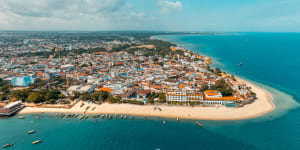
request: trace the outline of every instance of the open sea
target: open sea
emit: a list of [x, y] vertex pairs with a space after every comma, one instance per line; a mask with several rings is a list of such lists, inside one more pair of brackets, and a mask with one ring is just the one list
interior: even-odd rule
[[[181, 120], [178, 122], [174, 119], [166, 119], [153, 117], [146, 120], [137, 117], [133, 120], [129, 120], [112, 119], [114, 120], [98, 119], [95, 124], [92, 118], [85, 120], [80, 120], [72, 118], [59, 118], [52, 114], [39, 114], [40, 120], [35, 119], [35, 114], [23, 115], [27, 118], [21, 120], [15, 117], [6, 119], [0, 119], [0, 145], [11, 143], [15, 146], [5, 149], [18, 150], [135, 150], [152, 150], [156, 149], [167, 150], [211, 150], [215, 149], [224, 150], [300, 150], [300, 112], [298, 100], [300, 102], [300, 33], [232, 33], [220, 35], [164, 35], [155, 37], [173, 42], [181, 46], [199, 53], [213, 58], [213, 66], [219, 67], [224, 71], [231, 73], [250, 81], [268, 90], [273, 96], [274, 102], [276, 106], [276, 110], [268, 114], [254, 119], [231, 121], [199, 121], [205, 126], [201, 128], [196, 125], [193, 120]], [[39, 138], [44, 142], [33, 146], [31, 143]], [[37, 132], [31, 135], [26, 134], [30, 130], [36, 130]], [[243, 67], [237, 66], [240, 62], [244, 63]], [[166, 125], [162, 125], [162, 120], [166, 120]]]

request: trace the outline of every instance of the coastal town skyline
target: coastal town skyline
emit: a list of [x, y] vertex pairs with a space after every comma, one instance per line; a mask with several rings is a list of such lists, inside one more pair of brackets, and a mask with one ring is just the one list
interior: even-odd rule
[[46, 0], [31, 0], [27, 1], [19, 0], [0, 0], [0, 30], [34, 30], [39, 31], [43, 30], [56, 31], [62, 31], [66, 30], [71, 31], [100, 31], [125, 30], [185, 31], [220, 32], [300, 32], [298, 27], [300, 23], [296, 15], [299, 10], [299, 1], [293, 0], [284, 1], [280, 0], [244, 1], [231, 0], [226, 2], [204, 0], [198, 1], [168, 0], [112, 0], [108, 1], [104, 0]]
[[294, 0], [119, 0], [0, 0], [0, 149], [29, 150], [53, 149], [58, 150], [83, 150], [87, 149], [100, 150], [187, 150], [202, 149], [247, 150], [251, 149], [264, 150], [295, 150], [300, 148], [300, 77], [300, 27], [300, 0]]

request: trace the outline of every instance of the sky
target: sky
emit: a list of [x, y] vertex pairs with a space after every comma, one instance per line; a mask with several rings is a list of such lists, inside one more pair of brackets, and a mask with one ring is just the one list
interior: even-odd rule
[[79, 30], [83, 31], [88, 30], [98, 31], [113, 30], [144, 30], [167, 31], [195, 31], [248, 32], [300, 32], [300, 0], [0, 0], [0, 30]]

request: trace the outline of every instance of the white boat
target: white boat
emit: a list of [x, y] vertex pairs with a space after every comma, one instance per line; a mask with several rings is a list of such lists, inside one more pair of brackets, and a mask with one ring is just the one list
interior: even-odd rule
[[37, 140], [31, 143], [34, 145], [35, 144], [42, 143], [42, 140]]
[[18, 119], [24, 119], [26, 117], [22, 116], [18, 116]]

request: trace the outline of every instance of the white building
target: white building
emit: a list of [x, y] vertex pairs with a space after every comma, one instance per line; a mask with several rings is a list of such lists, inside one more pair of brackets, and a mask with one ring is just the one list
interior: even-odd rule
[[239, 99], [233, 96], [222, 96], [222, 93], [218, 91], [214, 90], [208, 90], [204, 92], [204, 99], [203, 104], [208, 105], [222, 105], [231, 104], [235, 104]]
[[187, 102], [196, 101], [203, 102], [203, 94], [199, 92], [193, 91], [182, 89], [170, 89], [166, 91], [166, 100], [169, 101], [183, 102]]
[[70, 89], [67, 90], [67, 94], [71, 95], [75, 93], [74, 92], [84, 93], [88, 92], [86, 93], [92, 93], [94, 91], [94, 87], [90, 85], [81, 86], [79, 85], [75, 85], [68, 88]]
[[221, 92], [214, 90], [208, 90], [204, 92], [205, 97], [208, 98], [222, 98], [222, 96]]

